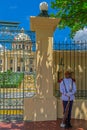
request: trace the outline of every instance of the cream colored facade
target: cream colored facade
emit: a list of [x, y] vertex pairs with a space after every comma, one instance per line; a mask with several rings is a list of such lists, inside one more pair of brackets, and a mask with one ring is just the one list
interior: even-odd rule
[[[13, 50], [11, 51], [2, 52], [0, 55], [0, 72], [7, 72], [5, 71], [10, 70], [14, 72], [30, 72], [34, 70], [35, 70], [34, 56], [33, 51], [30, 55], [27, 51], [23, 56], [23, 53], [25, 52], [21, 51], [16, 51], [18, 50], [14, 51]], [[25, 60], [25, 62], [22, 61]], [[23, 58], [26, 57], [25, 59]]]
[[[87, 85], [86, 80], [87, 82], [87, 75], [86, 77], [87, 73], [87, 61], [86, 63], [87, 52], [86, 50], [82, 51], [75, 51], [77, 50], [73, 51], [66, 51], [62, 50], [64, 51], [54, 51], [53, 55], [54, 59], [53, 61], [54, 67], [53, 65], [54, 71], [55, 85], [53, 86], [57, 86], [58, 80], [58, 71], [60, 75], [59, 79], [60, 77], [60, 79], [64, 77], [64, 74], [66, 70], [69, 70], [73, 72], [73, 77], [76, 81], [77, 89], [82, 90], [87, 90]], [[62, 58], [62, 64], [60, 64], [61, 60]]]

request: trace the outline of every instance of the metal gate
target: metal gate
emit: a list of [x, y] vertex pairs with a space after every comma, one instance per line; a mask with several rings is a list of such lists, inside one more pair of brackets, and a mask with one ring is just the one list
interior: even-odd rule
[[0, 120], [23, 120], [23, 115], [24, 109], [23, 111], [24, 105], [24, 98], [30, 97], [34, 95], [35, 93], [35, 50], [35, 33], [30, 31], [26, 31], [22, 28], [21, 30], [18, 22], [6, 22], [0, 21]]

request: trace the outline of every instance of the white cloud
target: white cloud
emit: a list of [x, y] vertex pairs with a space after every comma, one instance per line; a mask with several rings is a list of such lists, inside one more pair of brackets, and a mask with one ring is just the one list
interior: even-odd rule
[[5, 49], [3, 46], [3, 45], [0, 44], [0, 51], [4, 51], [5, 50], [3, 49], [7, 50], [7, 47], [5, 45]]
[[74, 37], [73, 38], [74, 41], [77, 42], [81, 43], [82, 42], [87, 42], [87, 28], [85, 28], [82, 30], [77, 31]]
[[0, 43], [0, 48], [2, 48], [2, 45]]
[[3, 47], [0, 43], [0, 51], [3, 51]]

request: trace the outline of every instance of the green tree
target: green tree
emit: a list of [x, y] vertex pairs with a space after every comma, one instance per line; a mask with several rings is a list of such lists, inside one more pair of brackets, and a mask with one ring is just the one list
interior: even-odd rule
[[51, 15], [58, 18], [61, 18], [59, 26], [59, 28], [63, 28], [67, 26], [70, 27], [71, 31], [71, 35], [72, 37], [75, 33], [77, 31], [81, 29], [82, 29], [87, 26], [87, 0], [52, 0], [51, 5], [51, 6], [56, 12], [57, 13]]

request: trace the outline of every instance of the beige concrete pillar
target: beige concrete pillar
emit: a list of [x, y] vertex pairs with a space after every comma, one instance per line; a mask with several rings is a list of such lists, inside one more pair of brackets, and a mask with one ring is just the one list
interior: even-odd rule
[[53, 35], [54, 31], [60, 20], [58, 19], [47, 17], [30, 17], [31, 29], [31, 30], [36, 32], [36, 75], [37, 73], [36, 79], [36, 83], [37, 93], [35, 97], [27, 99], [24, 99], [24, 120], [42, 121], [47, 120], [55, 120], [57, 119], [57, 115], [56, 110], [57, 112], [56, 108], [57, 110], [56, 102], [57, 104], [56, 99], [53, 95]]

